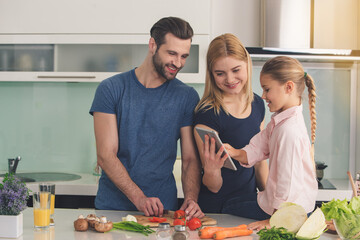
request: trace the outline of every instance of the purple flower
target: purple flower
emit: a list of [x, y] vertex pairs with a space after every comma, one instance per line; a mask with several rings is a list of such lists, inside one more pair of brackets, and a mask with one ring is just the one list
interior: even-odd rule
[[3, 180], [3, 182], [0, 186], [0, 215], [17, 215], [27, 207], [27, 200], [29, 196], [29, 189], [27, 188], [25, 183], [20, 181], [17, 177], [11, 174], [10, 175], [6, 174]]

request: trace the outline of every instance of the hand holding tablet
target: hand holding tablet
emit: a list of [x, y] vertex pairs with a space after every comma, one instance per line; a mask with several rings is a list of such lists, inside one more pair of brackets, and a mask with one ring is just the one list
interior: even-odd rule
[[[211, 138], [214, 138], [216, 146], [215, 147], [215, 151], [217, 152], [223, 144], [215, 131], [202, 128], [198, 127], [195, 127], [195, 128], [204, 143], [205, 135], [207, 135]], [[228, 154], [228, 158], [226, 159], [224, 163], [224, 167], [228, 168], [232, 170], [237, 170], [237, 169], [233, 161]], [[228, 153], [224, 147], [224, 151], [223, 155]]]

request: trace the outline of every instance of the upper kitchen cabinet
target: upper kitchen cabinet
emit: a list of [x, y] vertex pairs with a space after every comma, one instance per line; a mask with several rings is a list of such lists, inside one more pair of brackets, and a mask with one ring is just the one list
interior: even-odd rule
[[188, 21], [192, 26], [196, 34], [209, 34], [210, 4], [208, 0], [184, 0], [180, 1], [168, 0], [105, 0], [101, 1], [97, 0], [63, 0], [59, 1], [37, 0], [32, 1], [20, 0], [0, 0], [0, 22], [5, 24], [0, 24], [0, 34], [70, 34], [108, 33], [117, 34], [148, 34], [151, 27], [156, 21], [163, 17], [172, 16], [180, 17]]
[[56, 1], [38, 0], [30, 2], [17, 0], [11, 1], [0, 0], [0, 21], [8, 24], [0, 24], [0, 81], [55, 81], [78, 82], [98, 82], [119, 72], [127, 71], [141, 64], [147, 53], [151, 26], [162, 17], [175, 16], [185, 19], [190, 23], [195, 32], [189, 57], [185, 66], [177, 77], [187, 83], [203, 83], [205, 78], [205, 60], [206, 52], [209, 41], [210, 23], [210, 3], [206, 0], [195, 1], [185, 0], [179, 4], [175, 1], [155, 0], [151, 1], [143, 0], [121, 1], [110, 0], [104, 1], [87, 0], [69, 1]]
[[360, 2], [359, 0], [313, 0], [314, 21], [314, 25], [313, 48], [339, 49], [360, 49]]
[[261, 0], [225, 0], [227, 1], [219, 0], [211, 0], [212, 7], [211, 8], [211, 39], [225, 33], [232, 33], [237, 36], [246, 47], [260, 47], [261, 45]]
[[[119, 72], [127, 71], [140, 65], [145, 58], [148, 50], [148, 44], [149, 36], [131, 35], [74, 35], [23, 35], [15, 44], [10, 41], [3, 41], [5, 36], [0, 36], [0, 81], [5, 81], [66, 82], [99, 82]], [[193, 38], [189, 56], [185, 66], [178, 75], [178, 78], [187, 83], [203, 83], [205, 78], [205, 60], [206, 51], [209, 39], [208, 35], [195, 35]]]

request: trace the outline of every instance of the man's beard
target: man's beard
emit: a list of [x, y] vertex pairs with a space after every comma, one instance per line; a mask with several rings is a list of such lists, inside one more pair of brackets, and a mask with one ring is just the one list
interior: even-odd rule
[[181, 68], [176, 68], [173, 64], [172, 67], [177, 69], [178, 71], [173, 75], [169, 74], [167, 75], [165, 70], [166, 64], [163, 64], [163, 63], [160, 58], [158, 52], [156, 52], [153, 56], [152, 58], [154, 67], [157, 73], [161, 76], [167, 80], [173, 80], [176, 76], [178, 72], [179, 72]]

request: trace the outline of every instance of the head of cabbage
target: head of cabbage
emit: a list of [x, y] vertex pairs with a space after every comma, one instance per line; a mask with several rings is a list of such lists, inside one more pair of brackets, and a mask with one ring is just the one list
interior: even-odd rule
[[305, 209], [301, 206], [293, 203], [285, 202], [279, 208], [272, 216], [270, 219], [270, 226], [278, 228], [281, 227], [285, 228], [292, 233], [296, 233], [296, 239], [316, 239], [320, 237], [326, 227], [325, 217], [323, 213], [319, 208], [314, 211], [308, 219]]

